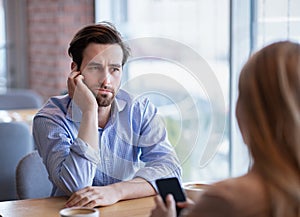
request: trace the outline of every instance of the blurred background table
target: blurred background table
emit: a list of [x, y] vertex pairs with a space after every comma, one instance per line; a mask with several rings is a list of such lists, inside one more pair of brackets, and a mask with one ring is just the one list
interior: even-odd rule
[[32, 125], [32, 121], [34, 117], [34, 116], [38, 111], [38, 109], [18, 109], [16, 110], [0, 110], [0, 122], [5, 122], [22, 121], [26, 123], [27, 123], [31, 130]]

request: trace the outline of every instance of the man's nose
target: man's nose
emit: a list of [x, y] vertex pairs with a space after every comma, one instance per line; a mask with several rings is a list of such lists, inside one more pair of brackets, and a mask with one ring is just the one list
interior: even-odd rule
[[107, 88], [111, 86], [111, 81], [110, 76], [111, 78], [110, 74], [106, 74], [106, 76], [104, 78], [101, 86], [106, 89]]

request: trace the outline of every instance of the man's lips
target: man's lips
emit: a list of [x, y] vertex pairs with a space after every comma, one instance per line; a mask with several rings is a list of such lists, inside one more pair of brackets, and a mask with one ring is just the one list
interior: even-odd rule
[[97, 93], [104, 94], [111, 93], [112, 95], [113, 91], [114, 90], [109, 89], [99, 88], [95, 89], [99, 92]]

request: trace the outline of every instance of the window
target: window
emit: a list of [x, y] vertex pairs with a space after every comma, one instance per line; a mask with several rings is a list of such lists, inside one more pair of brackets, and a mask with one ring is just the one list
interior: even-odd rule
[[184, 181], [202, 180], [204, 182], [209, 182], [229, 177], [229, 150], [228, 133], [229, 89], [229, 0], [208, 1], [204, 0], [146, 0], [142, 1], [136, 0], [116, 0], [112, 1], [100, 0], [96, 2], [96, 21], [108, 20], [114, 23], [126, 39], [131, 47], [133, 55], [125, 67], [124, 79], [122, 87], [137, 96], [147, 96], [157, 107], [167, 127], [169, 139], [174, 146], [182, 164]]
[[230, 67], [231, 69], [231, 105], [232, 105], [230, 118], [231, 132], [230, 136], [231, 158], [230, 156], [231, 164], [231, 175], [234, 176], [240, 175], [247, 171], [249, 164], [249, 154], [243, 142], [236, 123], [234, 110], [237, 97], [237, 86], [239, 73], [243, 65], [251, 54], [266, 45], [276, 41], [285, 40], [290, 40], [300, 42], [300, 0], [245, 0], [247, 1], [232, 0], [231, 13], [231, 57]]
[[[183, 177], [184, 181], [200, 180], [206, 182], [214, 181], [233, 176], [243, 175], [248, 170], [251, 160], [247, 148], [244, 144], [235, 117], [235, 108], [238, 91], [237, 87], [240, 70], [251, 54], [263, 46], [275, 41], [289, 39], [300, 43], [300, 0], [214, 0], [210, 1], [200, 0], [146, 0], [142, 1], [134, 0], [95, 0], [96, 21], [108, 20], [112, 21], [133, 46], [135, 55], [128, 63], [126, 69], [126, 76], [123, 87], [139, 95], [146, 95], [157, 105], [167, 126], [170, 140], [174, 146], [181, 160], [184, 171]], [[203, 159], [207, 164], [201, 164], [209, 137], [213, 134], [216, 138], [212, 148], [218, 147], [214, 155], [208, 154], [209, 158], [213, 156], [211, 160]], [[215, 101], [220, 100], [218, 92], [219, 86], [224, 98], [224, 107], [221, 103], [216, 106]], [[213, 128], [215, 122], [222, 125], [224, 117], [226, 121], [222, 130]], [[193, 67], [197, 62], [205, 62], [209, 68]], [[207, 75], [216, 75], [205, 81]], [[198, 55], [192, 56], [194, 50]], [[215, 106], [220, 108], [214, 110]]]
[[3, 0], [0, 0], [0, 63], [1, 61], [0, 68], [0, 92], [1, 92], [5, 91], [6, 87], [6, 50], [7, 44], [6, 46], [6, 41], [5, 32], [6, 34], [5, 27], [5, 21], [4, 8], [4, 4]]
[[295, 41], [299, 43], [300, 39], [300, 1], [298, 0], [255, 0], [254, 3], [254, 28], [253, 32], [258, 36], [253, 36], [253, 49], [256, 50], [269, 43], [280, 40], [291, 40]]
[[29, 80], [27, 69], [27, 47], [28, 43], [27, 36], [27, 29], [26, 8], [27, 4], [26, 1], [22, 1], [0, 0], [0, 31], [1, 29], [0, 38], [0, 57], [2, 63], [0, 67], [0, 91], [5, 91], [10, 88], [28, 88]]

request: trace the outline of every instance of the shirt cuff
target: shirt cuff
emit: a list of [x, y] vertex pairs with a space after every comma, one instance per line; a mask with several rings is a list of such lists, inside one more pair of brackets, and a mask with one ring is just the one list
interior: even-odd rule
[[157, 192], [158, 192], [158, 189], [156, 185], [156, 179], [167, 178], [173, 177], [177, 177], [180, 183], [181, 183], [180, 169], [179, 171], [179, 169], [172, 171], [168, 168], [164, 167], [156, 168], [158, 167], [146, 167], [141, 169], [135, 174], [134, 178], [135, 178], [139, 177], [144, 179], [150, 183]]
[[88, 160], [96, 164], [99, 164], [100, 162], [100, 154], [99, 150], [97, 151], [88, 144], [78, 137], [77, 137], [72, 146], [71, 145], [71, 150], [78, 154], [79, 156], [83, 157]]

